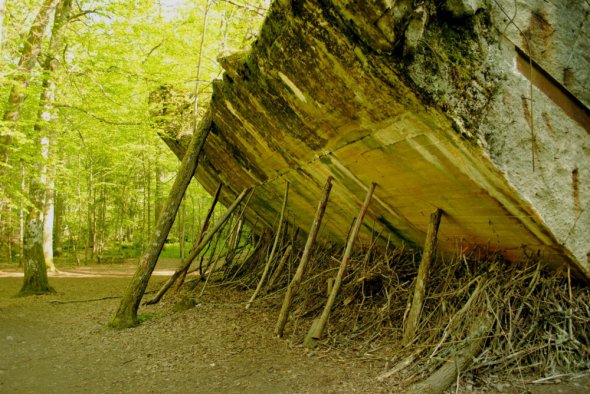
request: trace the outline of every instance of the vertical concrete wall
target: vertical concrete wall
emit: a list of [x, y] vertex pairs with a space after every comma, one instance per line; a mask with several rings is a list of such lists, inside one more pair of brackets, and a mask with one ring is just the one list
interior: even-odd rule
[[561, 1], [557, 2], [497, 0], [491, 6], [494, 26], [501, 34], [496, 64], [505, 78], [500, 92], [490, 104], [480, 127], [480, 133], [492, 160], [505, 174], [508, 180], [539, 214], [555, 237], [583, 264], [590, 265], [590, 126], [588, 106], [590, 102], [590, 4], [583, 1]]

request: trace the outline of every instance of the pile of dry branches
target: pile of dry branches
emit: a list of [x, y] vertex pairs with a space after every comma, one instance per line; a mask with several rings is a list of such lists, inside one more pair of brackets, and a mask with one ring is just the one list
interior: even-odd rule
[[[409, 345], [401, 346], [401, 337], [419, 261], [418, 255], [409, 249], [386, 247], [380, 250], [366, 245], [352, 259], [328, 327], [327, 337], [321, 344], [368, 359], [385, 361], [387, 371], [378, 378], [407, 388], [413, 384], [422, 381], [450, 360], [469, 358], [464, 370], [459, 369], [458, 383], [465, 380], [476, 385], [487, 385], [487, 378], [506, 374], [527, 380], [572, 374], [590, 368], [590, 292], [586, 285], [575, 281], [568, 272], [544, 271], [537, 256], [518, 264], [507, 263], [498, 255], [477, 251], [448, 260], [439, 259], [433, 266], [417, 336]], [[311, 322], [321, 311], [326, 301], [330, 284], [337, 270], [342, 250], [321, 245], [317, 248], [295, 300], [287, 335], [293, 341], [302, 342]], [[217, 281], [244, 289], [254, 289], [269, 251], [270, 237], [251, 248], [250, 257], [218, 274]], [[284, 289], [296, 268], [299, 255], [292, 252], [281, 275], [260, 299], [267, 307], [280, 308]]]

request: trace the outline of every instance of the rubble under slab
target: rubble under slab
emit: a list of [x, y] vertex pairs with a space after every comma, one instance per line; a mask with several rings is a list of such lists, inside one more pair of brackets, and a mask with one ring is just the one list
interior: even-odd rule
[[[590, 5], [551, 5], [542, 1], [463, 1], [415, 2], [409, 0], [366, 2], [340, 0], [296, 1], [276, 0], [251, 51], [220, 59], [226, 71], [222, 80], [215, 82], [211, 106], [213, 124], [196, 177], [212, 193], [220, 180], [227, 188], [222, 200], [229, 201], [245, 187], [256, 186], [248, 208], [270, 227], [279, 214], [285, 182], [291, 183], [288, 221], [306, 231], [310, 226], [325, 180], [331, 175], [336, 179], [320, 236], [342, 243], [371, 182], [379, 184], [365, 221], [364, 238], [374, 233], [394, 242], [422, 246], [430, 213], [438, 207], [445, 212], [439, 235], [439, 248], [456, 253], [477, 245], [501, 252], [506, 258], [516, 261], [539, 252], [549, 265], [569, 265], [578, 275], [590, 281], [590, 137], [589, 133], [590, 51]], [[177, 155], [183, 155], [183, 141], [168, 141]]]

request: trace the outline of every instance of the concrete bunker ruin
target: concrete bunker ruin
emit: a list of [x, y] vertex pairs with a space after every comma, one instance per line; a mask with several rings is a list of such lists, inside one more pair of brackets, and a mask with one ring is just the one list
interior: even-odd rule
[[[219, 181], [226, 185], [221, 200], [227, 204], [245, 187], [256, 187], [247, 210], [270, 226], [280, 212], [285, 182], [290, 184], [288, 221], [307, 232], [327, 176], [336, 178], [320, 237], [344, 243], [349, 227], [372, 181], [378, 184], [360, 236], [369, 236], [371, 229], [386, 228], [385, 237], [398, 244], [423, 246], [430, 213], [439, 207], [445, 213], [438, 239], [438, 248], [449, 253], [462, 252], [474, 246], [484, 246], [514, 261], [538, 253], [550, 266], [569, 266], [579, 277], [590, 280], [590, 57], [590, 5], [572, 2], [451, 0], [419, 2], [408, 0], [364, 2], [342, 0], [298, 1], [275, 0], [252, 50], [219, 58], [226, 73], [216, 82], [210, 106], [211, 128], [195, 177], [212, 195]], [[171, 136], [165, 142], [181, 158], [191, 136]]]

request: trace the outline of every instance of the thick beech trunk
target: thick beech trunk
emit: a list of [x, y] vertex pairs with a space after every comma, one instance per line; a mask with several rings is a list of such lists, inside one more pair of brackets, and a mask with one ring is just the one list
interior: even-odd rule
[[197, 131], [194, 135], [179, 168], [176, 178], [165, 205], [157, 226], [151, 237], [147, 248], [113, 318], [108, 325], [114, 328], [125, 328], [134, 326], [138, 324], [137, 313], [140, 303], [163, 246], [174, 220], [181, 201], [197, 167], [200, 154], [211, 127], [212, 119], [209, 111], [202, 120]]
[[323, 194], [318, 206], [299, 265], [295, 274], [287, 289], [277, 323], [275, 329], [275, 334], [281, 338], [284, 333], [284, 328], [288, 319], [289, 313], [293, 299], [297, 292], [302, 280], [306, 266], [310, 259], [312, 250], [326, 209], [332, 185], [333, 177], [329, 176], [323, 190]]
[[54, 291], [49, 285], [43, 253], [42, 242], [42, 213], [40, 207], [42, 203], [42, 190], [40, 189], [37, 181], [33, 181], [29, 187], [29, 192], [31, 203], [28, 214], [25, 221], [24, 236], [24, 257], [23, 261], [24, 275], [24, 282], [18, 296], [36, 295], [50, 293]]

